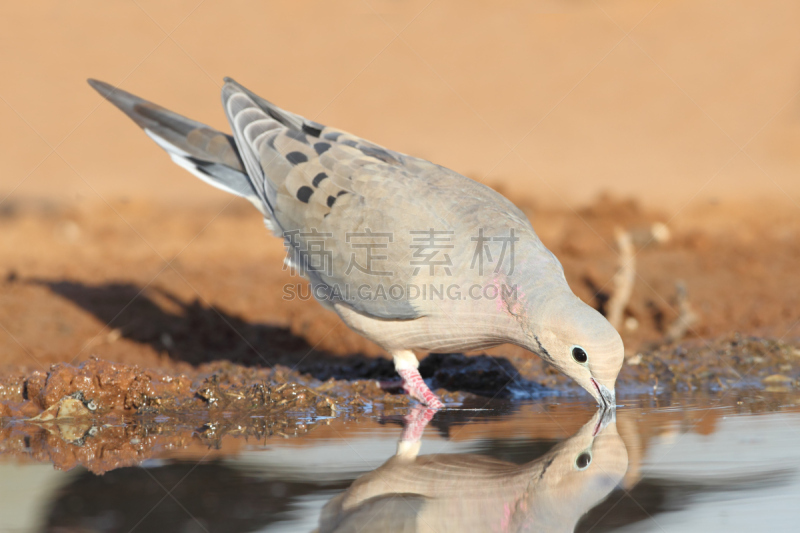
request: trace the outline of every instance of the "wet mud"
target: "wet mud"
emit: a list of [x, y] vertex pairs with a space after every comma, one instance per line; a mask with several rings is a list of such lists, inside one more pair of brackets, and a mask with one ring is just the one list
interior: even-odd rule
[[[68, 470], [80, 464], [96, 474], [136, 464], [161, 452], [199, 444], [207, 448], [220, 448], [223, 440], [230, 438], [256, 439], [296, 437], [310, 432], [319, 424], [331, 419], [356, 417], [368, 407], [371, 412], [409, 406], [410, 400], [395, 386], [397, 393], [387, 392], [377, 380], [341, 381], [332, 378], [324, 382], [284, 367], [259, 369], [226, 363], [211, 364], [188, 375], [173, 376], [165, 372], [93, 358], [79, 365], [55, 364], [48, 372], [36, 371], [29, 374], [15, 374], [0, 378], [0, 427], [0, 455], [28, 460], [52, 462], [57, 468]], [[444, 392], [444, 397], [452, 403], [464, 397]]]
[[[384, 362], [360, 366], [357, 379], [319, 378], [287, 367], [257, 368], [225, 362], [211, 363], [177, 376], [160, 369], [147, 369], [93, 358], [79, 365], [55, 364], [46, 372], [14, 373], [0, 377], [0, 456], [25, 461], [50, 462], [65, 471], [79, 465], [98, 474], [180, 450], [221, 451], [246, 443], [307, 436], [333, 420], [356, 421], [374, 416], [397, 422], [412, 404], [395, 379], [388, 379]], [[661, 347], [629, 357], [619, 380], [620, 401], [644, 394], [656, 400], [685, 392], [734, 392], [730, 399], [755, 412], [782, 404], [781, 397], [794, 395], [800, 379], [800, 349], [790, 344], [760, 338], [736, 336], [702, 344], [688, 343]], [[559, 376], [554, 386], [551, 373], [524, 373], [524, 361], [482, 355], [470, 357], [460, 354], [432, 354], [422, 361], [420, 371], [450, 408], [481, 408], [511, 399], [539, 399], [550, 402], [586, 396], [569, 381]], [[446, 433], [450, 423], [460, 424], [457, 409], [433, 426]], [[332, 374], [346, 375], [354, 369], [347, 366], [328, 369]]]
[[652, 387], [656, 391], [690, 391], [699, 390], [720, 391], [729, 389], [751, 387], [769, 392], [792, 391], [800, 384], [800, 347], [795, 343], [789, 343], [778, 340], [749, 336], [734, 335], [714, 340], [697, 340], [680, 344], [659, 346], [649, 351], [644, 351], [628, 357], [620, 377], [621, 386], [634, 387], [638, 384]]

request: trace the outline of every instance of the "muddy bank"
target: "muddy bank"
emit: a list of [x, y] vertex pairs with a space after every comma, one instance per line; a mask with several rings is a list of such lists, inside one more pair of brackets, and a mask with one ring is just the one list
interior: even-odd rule
[[[371, 365], [328, 367], [330, 375], [358, 374], [352, 380], [330, 377], [325, 380], [286, 367], [256, 368], [225, 362], [206, 364], [186, 373], [170, 373], [160, 369], [147, 369], [93, 358], [79, 365], [55, 364], [47, 371], [0, 375], [0, 457], [50, 462], [65, 470], [80, 465], [98, 474], [178, 450], [195, 449], [198, 454], [229, 453], [247, 443], [304, 436], [332, 422], [388, 417], [400, 424], [411, 403], [395, 380], [386, 379], [388, 361], [376, 360]], [[787, 398], [795, 398], [800, 382], [800, 346], [762, 338], [733, 336], [710, 342], [694, 342], [658, 347], [629, 357], [618, 380], [619, 400], [648, 397], [657, 403], [683, 393], [721, 394], [727, 402], [757, 412], [783, 406]], [[541, 374], [521, 359], [484, 356], [467, 357], [461, 354], [433, 354], [423, 360], [419, 370], [453, 411], [440, 413], [452, 423], [459, 423], [459, 408], [480, 408], [506, 400], [533, 399], [549, 404], [586, 397], [572, 382], [550, 368]]]
[[[340, 411], [376, 405], [407, 406], [410, 402], [403, 392], [389, 360], [380, 358], [353, 363], [344, 358], [339, 364], [293, 369], [280, 365], [269, 368], [222, 362], [209, 363], [181, 372], [116, 363], [94, 357], [75, 366], [65, 363], [53, 364], [48, 371], [13, 372], [0, 376], [0, 415], [20, 419], [43, 417], [54, 419], [81, 416], [161, 415], [216, 412], [303, 412], [330, 416]], [[734, 334], [714, 340], [695, 340], [669, 344], [655, 344], [627, 357], [617, 383], [619, 394], [650, 389], [655, 393], [752, 387], [769, 389], [792, 389], [800, 385], [800, 346], [774, 339]], [[450, 406], [458, 405], [468, 398], [508, 399], [581, 394], [574, 382], [550, 366], [533, 365], [530, 357], [448, 354], [430, 354], [421, 361], [420, 373]]]
[[171, 375], [167, 372], [92, 358], [78, 365], [53, 364], [48, 372], [37, 370], [29, 374], [16, 374], [0, 377], [0, 395], [4, 415], [19, 418], [31, 418], [48, 413], [57, 419], [59, 405], [67, 398], [84, 406], [83, 416], [101, 416], [119, 414], [153, 415], [202, 411], [308, 411], [323, 409], [330, 415], [345, 398], [348, 405], [357, 405], [364, 396], [388, 402], [404, 401], [404, 397], [386, 394], [375, 381], [355, 382], [344, 387], [332, 378], [324, 383], [284, 367], [261, 369], [226, 363], [207, 365], [188, 374]]
[[638, 384], [651, 387], [655, 390], [678, 391], [692, 391], [698, 389], [719, 391], [734, 388], [752, 387], [770, 392], [794, 390], [800, 383], [800, 345], [787, 343], [780, 340], [738, 335], [712, 341], [700, 340], [674, 345], [660, 346], [650, 351], [644, 351], [628, 357], [620, 377], [620, 384], [634, 387]]
[[[283, 367], [257, 369], [226, 363], [208, 365], [189, 374], [171, 375], [167, 372], [93, 359], [78, 365], [55, 364], [46, 372], [19, 373], [0, 377], [0, 453], [3, 457], [52, 462], [57, 468], [68, 469], [81, 465], [96, 473], [136, 464], [167, 450], [180, 450], [196, 444], [209, 450], [221, 448], [224, 440], [234, 438], [261, 440], [272, 437], [287, 438], [302, 435], [335, 417], [354, 418], [367, 407], [381, 411], [410, 404], [405, 395], [388, 393], [374, 380], [348, 382], [331, 379], [323, 382]], [[446, 395], [452, 402], [461, 396]]]

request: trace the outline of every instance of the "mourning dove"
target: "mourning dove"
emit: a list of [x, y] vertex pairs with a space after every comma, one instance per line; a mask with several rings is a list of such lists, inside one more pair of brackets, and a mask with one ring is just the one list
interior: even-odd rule
[[629, 464], [626, 446], [617, 432], [613, 410], [601, 410], [575, 434], [538, 459], [520, 465], [477, 454], [450, 454], [416, 455], [418, 449], [402, 439], [395, 455], [378, 468], [356, 479], [350, 487], [327, 503], [321, 512], [318, 533], [409, 531], [453, 532], [512, 531], [560, 532], [573, 531], [580, 517], [601, 502], [622, 480]]
[[233, 137], [99, 81], [88, 80], [97, 91], [133, 119], [178, 164], [213, 186], [250, 200], [263, 215], [267, 227], [287, 242], [288, 262], [310, 281], [310, 290], [321, 304], [337, 313], [346, 324], [390, 353], [409, 395], [436, 409], [443, 405], [422, 380], [414, 351], [432, 352], [478, 350], [508, 342], [526, 348], [577, 381], [603, 406], [615, 406], [615, 381], [624, 357], [621, 337], [602, 315], [575, 296], [566, 282], [561, 264], [539, 239], [524, 214], [502, 195], [483, 185], [429, 161], [391, 151], [353, 135], [283, 110], [228, 78], [222, 90], [222, 102], [233, 133]]

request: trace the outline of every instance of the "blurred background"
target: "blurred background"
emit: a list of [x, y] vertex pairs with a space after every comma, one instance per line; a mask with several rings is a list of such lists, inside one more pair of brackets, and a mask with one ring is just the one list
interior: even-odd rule
[[396, 150], [427, 158], [482, 181], [501, 184], [538, 200], [574, 206], [589, 201], [602, 191], [634, 196], [647, 203], [677, 208], [694, 201], [763, 198], [785, 203], [800, 202], [800, 31], [800, 5], [789, 0], [754, 2], [650, 0], [545, 0], [492, 3], [460, 0], [301, 2], [194, 0], [85, 1], [77, 2], [4, 3], [0, 9], [0, 94], [2, 198], [44, 197], [63, 202], [98, 198], [137, 197], [167, 201], [208, 201], [219, 195], [183, 172], [85, 84], [86, 77], [96, 77], [215, 127], [228, 129], [218, 98], [223, 76], [230, 76], [287, 109], [355, 133]]
[[[287, 2], [235, 0], [36, 1], [0, 4], [0, 205], [1, 347], [8, 363], [82, 359], [92, 354], [151, 363], [204, 360], [195, 352], [217, 344], [221, 353], [246, 352], [278, 334], [260, 326], [286, 328], [287, 340], [334, 351], [377, 352], [312, 302], [281, 302], [279, 286], [290, 279], [280, 269], [281, 241], [268, 238], [255, 211], [176, 167], [139, 129], [85, 84], [88, 77], [100, 79], [219, 129], [228, 129], [218, 98], [223, 76], [230, 76], [285, 109], [354, 133], [395, 150], [430, 159], [498, 189], [526, 210], [543, 240], [561, 258], [576, 293], [600, 309], [612, 294], [621, 251], [614, 229], [632, 232], [662, 224], [670, 238], [639, 241], [634, 290], [624, 313], [627, 346], [665, 337], [687, 299], [694, 305], [694, 321], [679, 336], [714, 337], [738, 331], [768, 333], [780, 338], [797, 334], [800, 178], [800, 4], [792, 1], [650, 0], [550, 0], [498, 2], [463, 0], [395, 0]], [[190, 343], [200, 324], [221, 336]]]

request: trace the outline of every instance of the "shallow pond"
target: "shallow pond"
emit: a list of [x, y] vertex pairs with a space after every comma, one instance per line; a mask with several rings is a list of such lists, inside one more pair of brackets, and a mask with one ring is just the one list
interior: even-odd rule
[[[113, 464], [113, 455], [121, 453], [119, 445], [90, 446], [99, 433], [63, 424], [47, 430], [48, 447], [45, 455], [34, 437], [12, 438], [23, 430], [18, 421], [3, 421], [4, 439], [0, 446], [0, 531], [266, 531], [270, 532], [467, 531], [753, 531], [796, 531], [800, 517], [800, 398], [789, 393], [727, 393], [721, 396], [647, 396], [622, 399], [615, 417], [601, 416], [590, 403], [551, 398], [536, 402], [474, 401], [461, 408], [434, 413], [420, 408], [398, 408], [391, 413], [350, 415], [294, 420], [292, 434], [209, 437], [209, 428], [173, 432], [182, 421], [125, 421], [122, 426], [150, 423], [148, 452], [139, 465], [111, 468], [100, 476], [80, 465]], [[143, 446], [138, 436], [125, 445]]]

